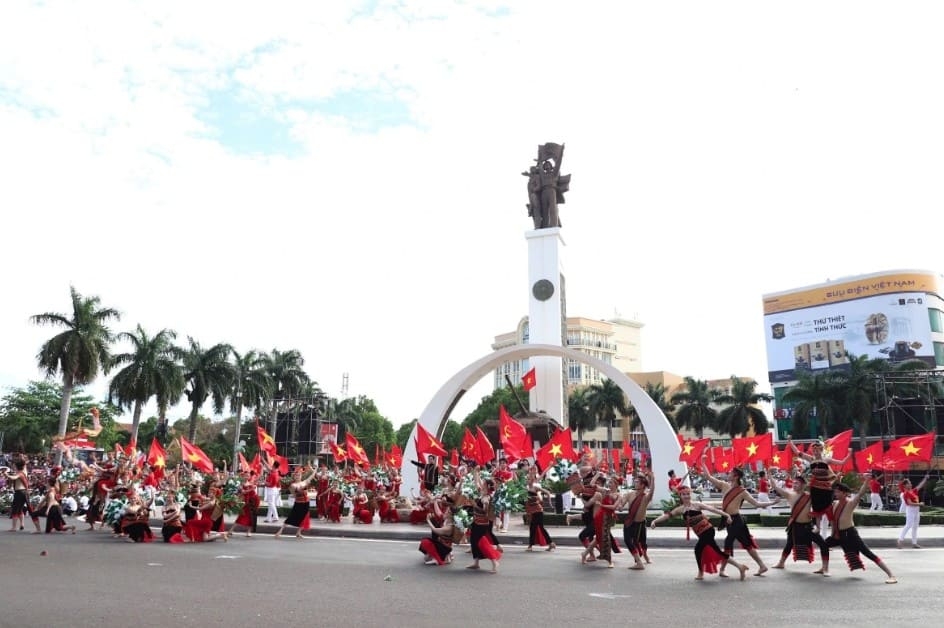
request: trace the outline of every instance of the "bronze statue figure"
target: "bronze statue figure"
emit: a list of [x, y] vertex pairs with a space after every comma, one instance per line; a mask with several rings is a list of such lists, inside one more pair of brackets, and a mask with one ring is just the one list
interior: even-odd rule
[[547, 143], [538, 147], [538, 156], [535, 160], [536, 165], [530, 167], [529, 171], [520, 174], [528, 177], [528, 215], [532, 217], [535, 229], [560, 227], [561, 223], [559, 218], [558, 205], [565, 202], [563, 194], [569, 190], [570, 175], [560, 175], [560, 165], [562, 160], [564, 144]]

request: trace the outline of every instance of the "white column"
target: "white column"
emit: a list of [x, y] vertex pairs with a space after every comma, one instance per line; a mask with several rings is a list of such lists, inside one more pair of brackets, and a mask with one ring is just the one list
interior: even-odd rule
[[[565, 244], [562, 240], [559, 227], [527, 231], [525, 236], [528, 243], [529, 305], [529, 344], [539, 344], [563, 346], [562, 279], [564, 272], [561, 256], [561, 249]], [[535, 356], [530, 359], [530, 364], [535, 370], [537, 385], [530, 392], [529, 403], [531, 411], [542, 411], [560, 421], [563, 416], [563, 401], [562, 359], [556, 356]], [[547, 289], [548, 282], [552, 290]]]

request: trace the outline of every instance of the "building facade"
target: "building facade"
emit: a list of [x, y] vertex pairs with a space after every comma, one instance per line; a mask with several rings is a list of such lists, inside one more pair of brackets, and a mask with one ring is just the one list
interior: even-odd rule
[[801, 375], [840, 370], [847, 367], [850, 356], [887, 359], [892, 364], [908, 360], [920, 360], [926, 363], [929, 371], [944, 370], [944, 277], [931, 271], [917, 270], [895, 270], [850, 277], [763, 296], [764, 316], [769, 381], [775, 398], [774, 416], [778, 423], [778, 437], [782, 439], [789, 430], [791, 407], [783, 401], [783, 395], [798, 382]]

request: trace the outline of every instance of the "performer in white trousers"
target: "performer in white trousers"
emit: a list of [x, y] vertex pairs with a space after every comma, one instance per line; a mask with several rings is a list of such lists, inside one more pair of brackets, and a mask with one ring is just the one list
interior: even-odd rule
[[897, 544], [897, 548], [901, 549], [909, 530], [911, 534], [912, 547], [916, 549], [922, 548], [918, 543], [917, 537], [920, 518], [920, 506], [924, 504], [919, 499], [919, 493], [927, 482], [929, 476], [926, 474], [922, 480], [916, 487], [912, 488], [910, 480], [906, 479], [902, 480], [902, 490], [901, 499], [905, 509], [905, 525], [901, 530]]
[[281, 489], [281, 483], [280, 462], [276, 459], [266, 477], [265, 488], [265, 498], [267, 506], [267, 513], [264, 522], [269, 523], [273, 523], [279, 521], [278, 505]]

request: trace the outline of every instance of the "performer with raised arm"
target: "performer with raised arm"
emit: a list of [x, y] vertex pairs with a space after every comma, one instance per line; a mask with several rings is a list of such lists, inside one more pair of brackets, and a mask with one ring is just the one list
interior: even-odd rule
[[692, 501], [690, 487], [684, 484], [678, 486], [677, 490], [682, 504], [664, 513], [652, 521], [651, 528], [655, 529], [658, 524], [678, 515], [682, 515], [688, 528], [694, 531], [698, 538], [694, 550], [698, 571], [695, 580], [703, 580], [705, 573], [717, 573], [719, 564], [724, 565], [731, 564], [740, 571], [740, 578], [743, 582], [749, 566], [738, 563], [731, 557], [724, 554], [715, 541], [715, 528], [704, 514], [704, 511], [722, 515], [729, 524], [732, 516], [723, 510], [700, 502]]
[[240, 487], [240, 494], [243, 504], [241, 511], [230, 530], [230, 534], [236, 531], [236, 527], [246, 527], [245, 537], [251, 537], [253, 533], [257, 531], [257, 513], [261, 502], [258, 493], [256, 471], [251, 471], [239, 473], [243, 481]]
[[551, 551], [557, 547], [544, 526], [544, 511], [543, 502], [544, 496], [552, 496], [536, 482], [528, 485], [524, 507], [529, 519], [529, 539], [526, 551], [531, 552], [535, 543], [543, 547], [547, 546], [546, 551]]
[[830, 547], [837, 546], [842, 547], [850, 571], [860, 569], [865, 570], [860, 554], [874, 562], [887, 576], [885, 584], [897, 584], [897, 579], [881, 558], [875, 555], [864, 543], [854, 525], [854, 512], [862, 496], [868, 488], [868, 483], [864, 477], [859, 491], [854, 494], [848, 486], [842, 483], [836, 483], [834, 490], [836, 499], [833, 509], [833, 532], [827, 542]]
[[821, 568], [813, 573], [829, 577], [829, 548], [826, 542], [815, 528], [811, 515], [811, 499], [809, 494], [806, 490], [806, 482], [804, 477], [799, 475], [793, 480], [794, 488], [789, 489], [774, 482], [773, 487], [775, 491], [789, 502], [791, 506], [791, 510], [786, 529], [788, 540], [782, 551], [779, 562], [774, 565], [774, 569], [784, 569], [786, 559], [793, 551], [793, 561], [800, 561], [813, 562], [812, 544], [815, 543], [820, 549], [822, 564]]
[[[759, 555], [756, 542], [750, 533], [746, 523], [740, 513], [741, 506], [745, 501], [759, 509], [766, 507], [751, 496], [742, 485], [743, 471], [736, 467], [732, 469], [731, 474], [732, 482], [723, 481], [709, 473], [705, 462], [706, 456], [702, 455], [702, 472], [711, 484], [722, 493], [722, 510], [730, 516], [730, 521], [727, 525], [727, 534], [724, 544], [724, 551], [727, 556], [733, 556], [734, 542], [738, 541], [758, 565], [758, 571], [753, 575], [762, 576], [769, 570]], [[726, 577], [724, 564], [719, 571], [719, 577]]]
[[[12, 463], [16, 472], [12, 473], [6, 468], [5, 477], [13, 482], [14, 493], [11, 508], [11, 531], [23, 530], [26, 515], [30, 514], [29, 499], [29, 479], [25, 470], [26, 462], [23, 458], [18, 458]], [[41, 533], [38, 518], [32, 518], [36, 529], [34, 533]]]
[[[646, 530], [646, 511], [652, 497], [652, 492], [651, 488], [653, 479], [651, 470], [635, 475], [633, 490], [621, 496], [616, 506], [616, 510], [621, 510], [624, 506], [628, 509], [624, 520], [623, 533], [624, 541], [634, 560], [634, 564], [628, 568], [634, 570], [645, 570], [644, 562], [651, 563], [648, 553]], [[679, 484], [676, 484], [674, 493], [677, 493]]]
[[898, 550], [902, 548], [906, 537], [909, 531], [911, 532], [912, 547], [916, 549], [921, 549], [917, 537], [920, 520], [920, 506], [924, 504], [920, 499], [919, 494], [929, 479], [929, 474], [925, 474], [925, 476], [917, 486], [913, 487], [910, 480], [906, 478], [902, 480], [901, 485], [902, 489], [901, 496], [901, 500], [905, 508], [905, 524], [900, 533], [897, 543]]
[[809, 463], [810, 473], [809, 490], [811, 498], [811, 515], [823, 529], [822, 516], [831, 521], [833, 498], [833, 485], [839, 478], [829, 465], [844, 465], [851, 455], [851, 451], [843, 460], [837, 460], [824, 455], [825, 443], [820, 439], [811, 444], [811, 453], [800, 452], [789, 436], [787, 443], [793, 453]]
[[[296, 539], [301, 539], [303, 530], [310, 529], [310, 505], [308, 493], [308, 488], [310, 481], [315, 477], [317, 470], [311, 467], [309, 474], [303, 477], [299, 473], [299, 480], [291, 484], [291, 489], [294, 495], [294, 503], [291, 511], [283, 524], [273, 538], [279, 538], [282, 534], [286, 526], [296, 527], [297, 531], [295, 535]], [[304, 472], [300, 468], [299, 472]]]
[[473, 563], [467, 566], [468, 569], [478, 570], [480, 560], [485, 559], [489, 560], [493, 566], [490, 573], [497, 574], [501, 555], [493, 544], [491, 532], [492, 523], [491, 492], [485, 481], [481, 479], [478, 467], [473, 472], [480, 496], [474, 499], [470, 541]]

